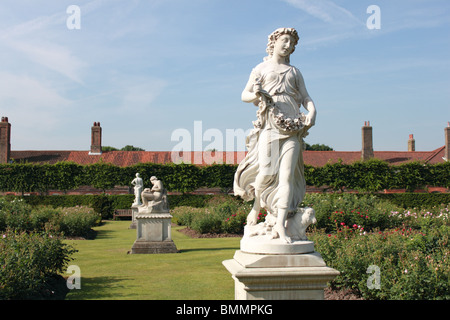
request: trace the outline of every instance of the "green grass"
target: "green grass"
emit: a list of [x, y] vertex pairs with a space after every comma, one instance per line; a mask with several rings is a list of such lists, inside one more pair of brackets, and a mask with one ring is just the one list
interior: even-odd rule
[[180, 252], [169, 254], [127, 254], [136, 239], [136, 229], [128, 229], [131, 221], [106, 221], [103, 225], [95, 228], [98, 233], [94, 240], [69, 240], [65, 241], [79, 250], [68, 265], [77, 265], [80, 269], [81, 275], [81, 289], [73, 289], [67, 294], [66, 300], [99, 300], [103, 299], [134, 300], [230, 300], [234, 299], [234, 282], [230, 274], [222, 264], [223, 260], [232, 259], [235, 251], [239, 249], [239, 238], [192, 239], [178, 231], [181, 227], [172, 227], [172, 239]]

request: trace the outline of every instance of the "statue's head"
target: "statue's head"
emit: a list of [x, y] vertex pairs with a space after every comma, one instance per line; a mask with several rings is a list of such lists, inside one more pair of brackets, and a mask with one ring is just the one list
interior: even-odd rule
[[136, 177], [138, 177], [139, 179], [140, 175], [139, 173], [138, 173], [136, 173]]
[[276, 41], [282, 36], [284, 35], [288, 35], [292, 37], [293, 44], [291, 52], [288, 54], [286, 58], [287, 62], [289, 62], [289, 57], [295, 50], [295, 46], [298, 44], [299, 38], [297, 31], [293, 28], [278, 28], [268, 36], [268, 42], [267, 46], [266, 51], [269, 55], [264, 59], [266, 60], [271, 58], [273, 54]]
[[154, 181], [159, 180], [154, 176], [153, 175], [150, 179], [150, 181]]

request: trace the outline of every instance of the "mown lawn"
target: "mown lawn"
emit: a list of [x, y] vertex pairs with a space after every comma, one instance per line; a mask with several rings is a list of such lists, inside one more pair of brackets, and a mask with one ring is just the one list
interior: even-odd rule
[[136, 229], [128, 229], [131, 221], [107, 221], [102, 225], [94, 229], [99, 233], [94, 240], [66, 240], [78, 250], [69, 265], [76, 265], [80, 268], [81, 276], [81, 289], [73, 289], [67, 294], [66, 300], [98, 300], [102, 299], [135, 300], [230, 300], [234, 299], [234, 283], [230, 274], [222, 264], [223, 260], [231, 259], [239, 246], [240, 238], [193, 239], [179, 232], [180, 227], [172, 227], [172, 238], [180, 252], [171, 254], [127, 254], [136, 239]]

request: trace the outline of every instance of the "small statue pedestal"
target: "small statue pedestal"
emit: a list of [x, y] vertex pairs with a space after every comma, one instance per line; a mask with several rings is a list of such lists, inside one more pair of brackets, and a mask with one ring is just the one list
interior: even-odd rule
[[136, 216], [138, 213], [138, 205], [133, 203], [132, 207], [131, 205], [132, 215], [132, 221], [129, 227], [129, 229], [136, 229], [137, 227]]
[[262, 224], [258, 226], [246, 226], [240, 245], [240, 250], [236, 251], [233, 259], [221, 262], [231, 274], [235, 282], [235, 300], [324, 300], [324, 289], [329, 281], [333, 280], [339, 274], [337, 270], [327, 267], [320, 254], [314, 250], [314, 242], [306, 240], [296, 240], [288, 243], [279, 238], [272, 238], [271, 234], [261, 233], [254, 230], [261, 230]]
[[314, 251], [309, 253], [293, 254], [263, 254], [247, 253], [240, 250], [236, 251], [233, 259], [224, 261], [223, 264], [230, 273], [235, 281], [235, 300], [324, 300], [324, 289], [327, 285], [327, 282], [333, 280], [339, 273], [337, 270], [327, 267], [320, 254]]
[[144, 209], [139, 208], [139, 214], [136, 215], [137, 228], [137, 238], [132, 247], [131, 254], [148, 254], [171, 253], [177, 253], [178, 251], [171, 237], [171, 221], [172, 215], [168, 212], [156, 213], [158, 212], [148, 212]]

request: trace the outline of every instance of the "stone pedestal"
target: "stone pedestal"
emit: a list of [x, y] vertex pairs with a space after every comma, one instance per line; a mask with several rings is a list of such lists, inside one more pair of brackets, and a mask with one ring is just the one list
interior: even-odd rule
[[339, 274], [337, 270], [327, 267], [320, 254], [314, 250], [314, 242], [306, 240], [296, 240], [289, 244], [278, 238], [273, 239], [269, 234], [255, 235], [250, 232], [250, 228], [246, 228], [240, 246], [240, 250], [236, 251], [233, 259], [224, 261], [223, 264], [230, 273], [235, 282], [235, 300], [324, 300], [324, 289], [329, 281], [333, 280]]
[[223, 264], [230, 273], [235, 281], [235, 300], [324, 300], [324, 289], [327, 285], [327, 282], [333, 280], [339, 273], [337, 270], [327, 267], [320, 254], [314, 251], [309, 253], [289, 254], [265, 254], [247, 253], [240, 250], [235, 252], [234, 259], [223, 261]]
[[134, 243], [131, 250], [131, 254], [145, 254], [168, 253], [174, 253], [179, 252], [171, 238], [171, 220], [172, 216], [168, 213], [144, 213], [139, 212], [136, 216], [137, 239]]
[[256, 236], [248, 237], [244, 235], [244, 237], [240, 243], [240, 249], [246, 253], [265, 254], [298, 254], [309, 253], [314, 252], [314, 243], [311, 241], [295, 241], [292, 243], [288, 244], [281, 239], [271, 239], [270, 236], [265, 235], [263, 236]]
[[133, 204], [131, 208], [132, 212], [132, 221], [129, 227], [129, 229], [136, 229], [137, 227], [136, 216], [138, 213], [138, 205]]

